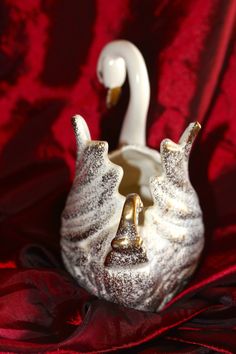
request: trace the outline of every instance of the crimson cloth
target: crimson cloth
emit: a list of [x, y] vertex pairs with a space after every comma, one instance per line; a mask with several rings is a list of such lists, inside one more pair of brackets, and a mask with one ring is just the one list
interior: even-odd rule
[[[2, 0], [0, 4], [0, 95], [0, 267], [0, 352], [19, 353], [103, 353], [115, 351], [126, 353], [236, 353], [236, 165], [236, 59], [235, 26], [236, 0], [175, 0], [137, 1], [129, 0], [97, 1], [59, 0]], [[204, 216], [206, 245], [199, 267], [189, 284], [159, 313], [145, 313], [97, 299], [78, 286], [64, 268], [60, 256], [59, 240], [60, 216], [73, 178], [76, 146], [70, 119], [77, 112], [86, 118], [93, 139], [107, 140], [113, 150], [116, 146], [129, 95], [129, 89], [126, 83], [119, 105], [108, 112], [105, 106], [105, 90], [96, 79], [96, 61], [103, 46], [110, 41], [119, 38], [131, 40], [141, 50], [147, 63], [151, 84], [151, 103], [148, 117], [147, 140], [149, 146], [158, 150], [162, 139], [168, 137], [176, 142], [189, 122], [197, 120], [202, 124], [202, 130], [193, 148], [190, 164], [191, 181], [198, 193]]]

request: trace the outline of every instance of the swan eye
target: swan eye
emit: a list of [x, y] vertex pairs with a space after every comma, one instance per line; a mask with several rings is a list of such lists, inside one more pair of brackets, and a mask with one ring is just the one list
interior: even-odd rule
[[98, 71], [98, 76], [101, 81], [103, 80], [103, 75], [102, 71]]

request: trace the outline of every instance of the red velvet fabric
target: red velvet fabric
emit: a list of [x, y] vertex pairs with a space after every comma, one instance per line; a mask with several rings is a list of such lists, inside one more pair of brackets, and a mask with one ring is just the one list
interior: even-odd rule
[[[125, 353], [236, 353], [236, 165], [236, 59], [235, 26], [236, 0], [174, 0], [143, 1], [139, 0], [88, 1], [67, 0], [1, 0], [0, 8], [0, 182], [0, 352], [19, 353], [102, 353], [118, 351]], [[128, 84], [124, 89], [119, 105], [108, 112], [105, 106], [105, 91], [96, 79], [96, 62], [100, 51], [107, 42], [119, 38], [129, 39], [140, 48], [146, 60], [151, 81], [152, 96], [148, 119], [147, 139], [149, 146], [158, 149], [161, 140], [166, 137], [176, 140], [190, 121], [199, 120], [202, 125], [202, 130], [193, 149], [190, 164], [191, 180], [199, 195], [206, 228], [206, 246], [198, 269], [187, 287], [179, 294], [159, 313], [145, 313], [129, 309], [94, 298], [78, 286], [65, 270], [60, 257], [59, 240], [60, 215], [73, 177], [75, 158], [75, 141], [70, 121], [72, 115], [79, 113], [86, 117], [93, 139], [107, 140], [111, 148], [115, 147], [128, 99]]]

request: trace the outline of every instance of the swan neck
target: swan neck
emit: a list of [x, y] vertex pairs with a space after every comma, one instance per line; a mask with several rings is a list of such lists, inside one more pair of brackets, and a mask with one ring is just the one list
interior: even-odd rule
[[124, 41], [116, 41], [116, 56], [124, 59], [130, 87], [130, 99], [122, 127], [119, 142], [120, 145], [146, 145], [146, 126], [147, 114], [149, 106], [150, 96], [150, 87], [148, 75], [144, 60], [140, 52], [132, 43]]

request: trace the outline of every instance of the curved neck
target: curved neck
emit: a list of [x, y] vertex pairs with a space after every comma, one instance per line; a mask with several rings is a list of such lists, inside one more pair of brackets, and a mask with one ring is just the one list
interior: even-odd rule
[[124, 59], [128, 76], [130, 87], [130, 101], [125, 116], [121, 131], [119, 142], [120, 145], [146, 145], [146, 122], [149, 105], [150, 95], [150, 87], [148, 75], [144, 60], [139, 50], [130, 42], [123, 40], [118, 40], [107, 45], [107, 54], [114, 56], [114, 58], [122, 57]]
[[128, 225], [133, 225], [137, 226], [138, 224], [138, 218], [139, 214], [143, 207], [143, 206], [140, 198], [138, 194], [132, 193], [128, 195], [127, 194], [123, 209], [122, 214], [120, 226], [124, 227]]

